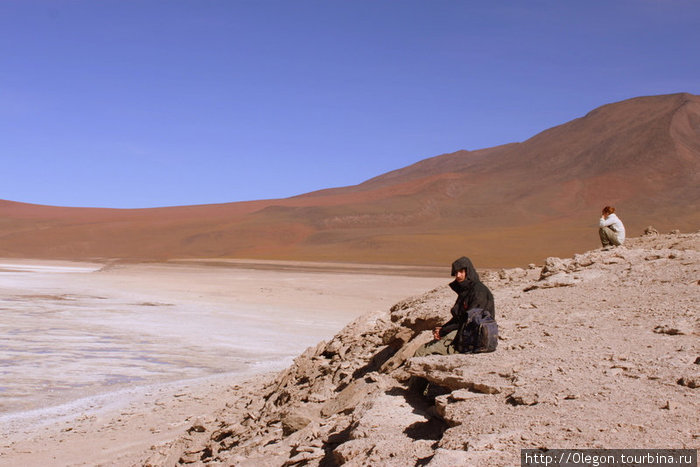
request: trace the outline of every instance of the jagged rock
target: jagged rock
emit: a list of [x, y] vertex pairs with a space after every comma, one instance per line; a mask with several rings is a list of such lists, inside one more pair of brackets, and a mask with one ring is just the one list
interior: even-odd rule
[[447, 287], [433, 290], [421, 297], [413, 297], [398, 303], [390, 309], [390, 314], [391, 322], [410, 329], [416, 334], [423, 331], [432, 329], [444, 323], [449, 317], [449, 307], [445, 307], [444, 301], [441, 303], [434, 300], [435, 297], [451, 293]]
[[517, 267], [516, 268], [512, 268], [509, 272], [509, 277], [512, 278], [517, 278], [524, 277], [526, 273], [524, 269]]
[[207, 429], [204, 422], [200, 419], [195, 419], [191, 426], [188, 430], [189, 434], [194, 432], [199, 433], [207, 431]]
[[659, 234], [659, 232], [652, 226], [647, 226], [644, 230], [643, 236], [658, 236]]
[[695, 389], [696, 388], [700, 387], [700, 377], [699, 375], [696, 375], [692, 376], [683, 376], [676, 382], [680, 385]]
[[282, 427], [284, 436], [287, 436], [307, 426], [312, 421], [314, 417], [309, 414], [297, 411], [298, 412], [289, 413], [282, 416], [281, 419]]
[[402, 326], [391, 326], [384, 334], [382, 337], [382, 345], [388, 345], [396, 349], [400, 348], [412, 339], [415, 333], [410, 329]]
[[560, 287], [564, 287], [574, 285], [576, 282], [575, 277], [571, 275], [563, 272], [562, 273], [558, 273], [548, 277], [545, 281], [540, 284], [540, 288]]
[[524, 289], [525, 292], [537, 289], [541, 289], [561, 287], [567, 287], [575, 285], [577, 281], [573, 276], [565, 272], [558, 272], [540, 279], [540, 281]]
[[521, 268], [514, 268], [510, 269], [504, 269], [499, 271], [499, 278], [503, 280], [512, 281], [525, 277], [527, 274], [525, 270]]
[[321, 355], [324, 351], [326, 347], [326, 342], [322, 340], [316, 345], [316, 346], [313, 353], [315, 358]]
[[663, 406], [661, 408], [663, 409], [672, 411], [673, 410], [677, 410], [681, 407], [680, 406], [677, 402], [669, 400], [667, 400]]
[[374, 446], [371, 440], [363, 439], [358, 439], [352, 440], [343, 443], [333, 451], [333, 456], [336, 463], [340, 465], [345, 464], [356, 458], [363, 456], [373, 448]]
[[150, 449], [156, 448], [156, 452], [150, 455], [143, 463], [144, 467], [169, 466], [177, 464], [188, 446], [189, 440], [182, 438], [180, 438], [159, 446], [154, 446]]
[[325, 452], [322, 448], [318, 447], [302, 447], [296, 449], [297, 453], [283, 464], [283, 466], [290, 466], [311, 461], [317, 459], [321, 458], [325, 456]]
[[478, 399], [484, 397], [484, 393], [476, 392], [464, 389], [454, 391], [449, 394], [448, 398], [453, 401], [462, 401]]
[[[375, 442], [385, 439], [392, 440], [397, 443], [410, 443], [412, 439], [405, 433], [412, 427], [424, 427], [420, 437], [438, 439], [440, 433], [429, 433], [432, 427], [428, 422], [430, 416], [417, 410], [403, 398], [379, 392], [376, 397], [361, 404], [353, 412], [351, 428], [349, 435], [349, 439], [359, 439], [368, 438]], [[440, 431], [440, 425], [435, 425], [435, 430]]]
[[389, 373], [403, 364], [407, 359], [412, 357], [418, 349], [420, 347], [431, 340], [432, 340], [432, 333], [429, 331], [425, 331], [405, 345], [380, 367], [379, 371], [383, 373]]
[[543, 280], [555, 274], [560, 273], [566, 271], [567, 266], [568, 266], [566, 262], [560, 258], [556, 257], [548, 257], [545, 261], [545, 263], [541, 270], [540, 276], [540, 280]]
[[411, 375], [425, 379], [434, 384], [451, 390], [466, 389], [476, 392], [488, 394], [497, 394], [503, 392], [513, 386], [497, 374], [490, 372], [479, 372], [470, 367], [468, 359], [488, 359], [493, 362], [493, 354], [475, 354], [473, 355], [432, 356], [422, 357], [415, 357], [408, 361], [406, 369]]
[[510, 404], [515, 405], [526, 405], [528, 406], [537, 404], [539, 401], [539, 395], [533, 392], [521, 390], [517, 390], [508, 396], [507, 400]]
[[321, 409], [321, 415], [327, 417], [347, 410], [352, 411], [361, 402], [373, 392], [378, 390], [378, 385], [372, 382], [368, 382], [363, 378], [353, 381], [346, 387], [334, 398], [325, 403]]
[[203, 458], [208, 457], [203, 449], [199, 451], [186, 451], [180, 458], [178, 462], [184, 464], [192, 464], [200, 462]]
[[469, 463], [471, 455], [464, 451], [451, 450], [447, 449], [439, 448], [435, 452], [427, 466], [430, 467], [448, 467], [474, 465]]
[[319, 403], [326, 401], [332, 397], [332, 389], [329, 387], [322, 387], [319, 392], [314, 392], [305, 397], [301, 398], [304, 402]]
[[329, 342], [325, 347], [323, 352], [329, 356], [332, 356], [339, 353], [340, 350], [342, 346], [342, 342], [337, 336]]
[[685, 333], [680, 330], [676, 328], [664, 325], [659, 325], [654, 328], [653, 332], [658, 334], [677, 335], [684, 335]]
[[595, 264], [595, 260], [589, 255], [585, 254], [575, 254], [574, 257], [573, 265], [575, 269], [589, 267]]
[[377, 441], [370, 439], [353, 439], [342, 444], [333, 451], [333, 457], [338, 464], [356, 466], [377, 465], [402, 467], [408, 465], [415, 465], [416, 460], [427, 458], [433, 455], [432, 440], [412, 440], [407, 437], [403, 440], [387, 439]]

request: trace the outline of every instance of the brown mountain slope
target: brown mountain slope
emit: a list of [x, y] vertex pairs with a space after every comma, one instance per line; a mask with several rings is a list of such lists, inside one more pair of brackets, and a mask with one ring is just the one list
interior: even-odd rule
[[603, 204], [614, 204], [632, 236], [650, 224], [662, 230], [696, 230], [700, 225], [699, 202], [700, 130], [700, 97], [690, 93], [638, 98], [597, 108], [585, 116], [543, 132], [526, 141], [475, 151], [461, 151], [434, 157], [372, 179], [355, 186], [324, 190], [291, 198], [215, 205], [133, 210], [62, 208], [0, 202], [0, 256], [93, 258], [165, 259], [179, 257], [231, 257], [429, 264], [443, 264], [462, 254], [470, 255], [482, 266], [509, 266], [596, 247], [597, 243], [597, 219]]

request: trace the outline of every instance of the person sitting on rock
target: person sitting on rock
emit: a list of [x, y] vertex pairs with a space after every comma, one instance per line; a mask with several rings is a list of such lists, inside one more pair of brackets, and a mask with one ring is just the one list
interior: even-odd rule
[[625, 239], [625, 229], [623, 224], [615, 213], [615, 208], [611, 206], [605, 206], [602, 211], [602, 215], [599, 224], [599, 235], [603, 248], [607, 248], [613, 246], [621, 246]]
[[436, 354], [445, 355], [460, 353], [460, 348], [458, 334], [459, 330], [466, 324], [467, 310], [478, 308], [483, 310], [495, 319], [495, 312], [494, 299], [490, 290], [480, 281], [479, 276], [470, 259], [466, 257], [461, 257], [452, 263], [452, 275], [456, 279], [448, 285], [459, 296], [451, 310], [452, 318], [442, 326], [435, 328], [433, 334], [434, 340], [422, 346], [416, 351], [415, 356], [423, 356]]

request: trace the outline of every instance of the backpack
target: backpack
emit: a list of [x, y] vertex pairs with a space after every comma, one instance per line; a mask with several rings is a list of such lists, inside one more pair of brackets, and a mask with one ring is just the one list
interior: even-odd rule
[[491, 352], [496, 350], [498, 338], [498, 325], [488, 312], [480, 308], [474, 308], [467, 311], [467, 320], [460, 328], [458, 332], [458, 341], [456, 345], [457, 350], [462, 353], [472, 353]]

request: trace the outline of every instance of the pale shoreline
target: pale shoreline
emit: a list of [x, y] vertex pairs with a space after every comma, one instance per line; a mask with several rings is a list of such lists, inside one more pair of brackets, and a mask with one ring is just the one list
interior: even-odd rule
[[266, 373], [255, 375], [227, 374], [130, 388], [77, 400], [63, 405], [0, 417], [0, 422], [4, 429], [0, 439], [0, 465], [6, 466], [131, 465], [139, 465], [155, 447], [167, 443], [187, 430], [198, 417], [206, 416], [223, 408], [231, 398], [233, 387], [273, 376], [277, 371], [271, 370]]
[[160, 261], [151, 261], [120, 259], [93, 260], [93, 261], [50, 259], [20, 258], [0, 258], [0, 272], [15, 272], [19, 271], [34, 272], [43, 271], [52, 272], [92, 272], [100, 270], [108, 270], [113, 267], [142, 265], [177, 266], [208, 266], [224, 268], [265, 271], [371, 274], [414, 277], [443, 277], [449, 273], [449, 267], [393, 264], [315, 261], [275, 260], [249, 259], [210, 258], [185, 258]]
[[255, 384], [274, 377], [291, 362], [283, 361], [276, 367], [246, 374], [232, 373], [124, 388], [117, 391], [93, 395], [55, 406], [4, 415], [0, 415], [0, 424], [3, 428], [0, 438], [0, 466], [47, 466], [112, 465], [116, 466], [139, 465], [158, 448], [167, 444], [185, 432], [197, 421], [221, 410], [236, 397], [233, 393], [237, 388]]
[[[232, 387], [250, 378], [261, 378], [287, 366], [303, 349], [335, 334], [346, 323], [365, 312], [385, 309], [406, 296], [419, 294], [448, 282], [450, 276], [417, 277], [415, 268], [393, 267], [285, 262], [278, 267], [272, 262], [239, 263], [214, 266], [197, 261], [162, 263], [113, 264], [12, 259], [0, 259], [1, 288], [6, 298], [4, 305], [24, 321], [12, 323], [6, 310], [4, 325], [28, 326], [19, 307], [47, 307], [39, 319], [50, 319], [55, 309], [61, 310], [53, 325], [72, 326], [70, 319], [87, 326], [83, 334], [90, 337], [98, 327], [101, 332], [116, 332], [128, 352], [162, 352], [168, 365], [189, 365], [182, 378], [170, 377], [116, 385], [112, 391], [100, 390], [99, 381], [86, 380], [85, 397], [58, 398], [47, 405], [0, 414], [0, 421], [5, 429], [0, 437], [0, 465], [132, 465], [147, 457], [150, 448], [174, 438], [191, 426], [192, 419], [224, 407]], [[228, 327], [233, 338], [239, 317], [227, 325], [230, 310], [243, 310], [249, 327], [263, 337], [272, 332], [269, 343], [281, 343], [281, 351], [262, 362], [250, 361], [250, 366], [234, 371], [226, 371], [230, 353], [236, 351], [226, 339]], [[171, 336], [143, 347], [143, 337], [134, 336], [148, 326], [163, 325], [163, 316], [178, 317], [157, 332]], [[138, 362], [149, 375], [163, 366]], [[188, 346], [192, 349], [185, 356], [191, 363], [184, 363], [177, 352]], [[71, 357], [77, 374], [86, 361]], [[269, 313], [286, 315], [282, 323]], [[205, 369], [218, 359], [225, 364]], [[91, 315], [97, 308], [102, 315], [98, 320]], [[66, 340], [62, 333], [51, 345]]]

